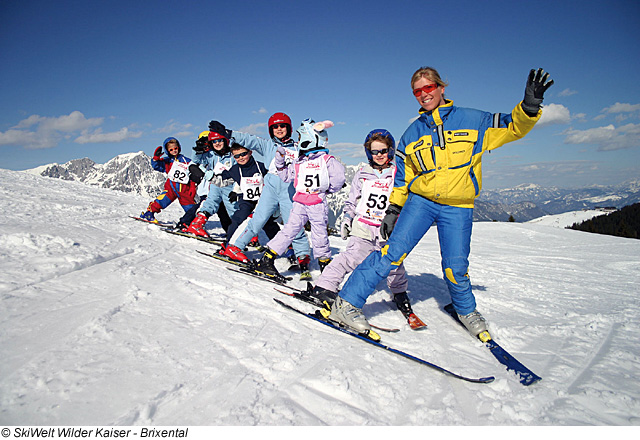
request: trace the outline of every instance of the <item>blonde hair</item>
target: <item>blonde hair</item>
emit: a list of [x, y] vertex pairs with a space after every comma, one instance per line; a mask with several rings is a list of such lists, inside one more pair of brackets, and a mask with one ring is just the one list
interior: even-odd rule
[[411, 87], [413, 90], [415, 82], [416, 82], [421, 78], [425, 78], [435, 83], [439, 86], [443, 87], [447, 87], [449, 84], [442, 80], [437, 70], [431, 67], [421, 67], [414, 73], [411, 79]]

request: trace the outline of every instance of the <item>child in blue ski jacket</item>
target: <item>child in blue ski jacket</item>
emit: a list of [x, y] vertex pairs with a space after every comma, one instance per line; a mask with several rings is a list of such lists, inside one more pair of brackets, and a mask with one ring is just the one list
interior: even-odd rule
[[[196, 155], [193, 162], [200, 165], [205, 172], [203, 179], [208, 182], [214, 176], [219, 176], [222, 172], [231, 168], [235, 163], [230, 151], [230, 144], [231, 140], [228, 131], [222, 124], [218, 125], [210, 129], [208, 139], [211, 145], [211, 149]], [[237, 204], [229, 200], [229, 195], [232, 191], [234, 185], [232, 184], [221, 187], [214, 185], [209, 185], [209, 191], [205, 201], [203, 201], [194, 220], [182, 231], [203, 237], [209, 237], [209, 234], [204, 227], [210, 216], [218, 211], [221, 204], [225, 205], [227, 214], [231, 217], [237, 208]]]

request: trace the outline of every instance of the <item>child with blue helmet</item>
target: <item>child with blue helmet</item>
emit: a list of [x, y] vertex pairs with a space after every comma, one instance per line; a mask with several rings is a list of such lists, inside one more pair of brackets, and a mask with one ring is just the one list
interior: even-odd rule
[[195, 200], [197, 185], [190, 177], [189, 167], [190, 159], [181, 154], [181, 147], [179, 141], [174, 137], [169, 137], [164, 140], [163, 145], [156, 148], [151, 163], [153, 169], [160, 172], [167, 173], [167, 179], [164, 185], [164, 189], [156, 199], [150, 203], [146, 211], [141, 214], [140, 218], [152, 222], [156, 222], [155, 215], [168, 206], [177, 199], [186, 213], [191, 208], [196, 204]]

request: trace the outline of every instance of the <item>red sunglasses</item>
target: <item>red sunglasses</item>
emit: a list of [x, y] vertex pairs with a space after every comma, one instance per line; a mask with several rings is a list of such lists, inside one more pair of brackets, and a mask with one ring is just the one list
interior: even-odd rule
[[415, 97], [419, 97], [420, 96], [422, 92], [427, 93], [427, 94], [432, 92], [438, 88], [438, 84], [430, 84], [424, 86], [420, 88], [413, 89], [413, 93]]

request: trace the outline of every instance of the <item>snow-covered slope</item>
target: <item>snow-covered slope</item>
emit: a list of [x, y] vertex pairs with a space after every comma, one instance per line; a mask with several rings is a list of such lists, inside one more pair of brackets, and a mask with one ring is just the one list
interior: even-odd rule
[[[363, 309], [373, 323], [401, 328], [401, 332], [383, 335], [383, 342], [468, 376], [496, 376], [494, 384], [468, 384], [368, 345], [284, 310], [271, 299], [276, 295], [301, 307], [307, 307], [274, 291], [271, 284], [227, 271], [226, 265], [195, 253], [195, 249], [212, 250], [208, 244], [163, 233], [159, 228], [128, 219], [148, 205], [148, 198], [69, 181], [54, 180], [0, 169], [0, 425], [614, 425], [640, 425], [640, 345], [637, 338], [640, 331], [640, 241], [522, 223], [475, 223], [470, 273], [480, 309], [490, 321], [496, 340], [544, 379], [533, 387], [523, 387], [483, 346], [465, 333], [441, 310], [449, 298], [441, 274], [436, 230], [430, 231], [406, 261], [414, 309], [430, 328], [412, 332], [392, 306], [383, 284]], [[159, 218], [175, 221], [181, 208], [172, 207]], [[346, 245], [337, 237], [330, 237], [335, 253]], [[215, 219], [207, 225], [213, 231], [219, 226]]]
[[572, 226], [575, 223], [581, 223], [592, 218], [602, 215], [605, 215], [611, 212], [611, 210], [581, 210], [579, 211], [574, 211], [560, 214], [543, 216], [529, 221], [528, 223], [564, 228]]

